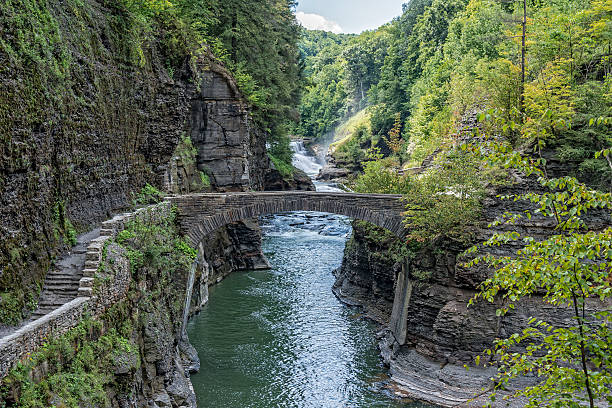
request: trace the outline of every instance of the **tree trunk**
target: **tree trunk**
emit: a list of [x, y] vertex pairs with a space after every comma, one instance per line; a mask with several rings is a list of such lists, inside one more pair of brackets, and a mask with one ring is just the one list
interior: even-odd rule
[[524, 89], [525, 91], [525, 70], [526, 48], [526, 35], [527, 13], [527, 9], [526, 0], [523, 0], [523, 10], [522, 33], [521, 61], [521, 86], [520, 105], [520, 109], [521, 113], [525, 113], [524, 101], [525, 103]]
[[231, 30], [232, 34], [231, 43], [231, 58], [234, 64], [238, 63], [237, 62], [237, 12], [234, 12], [233, 16], [232, 17], [232, 25]]

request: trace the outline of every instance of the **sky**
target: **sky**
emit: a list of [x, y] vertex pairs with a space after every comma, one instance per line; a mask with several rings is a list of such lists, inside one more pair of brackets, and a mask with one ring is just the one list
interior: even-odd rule
[[365, 30], [374, 29], [390, 21], [395, 17], [400, 15], [402, 11], [402, 4], [409, 0], [298, 0], [298, 6], [296, 12], [296, 16], [303, 26], [309, 29], [317, 29], [341, 33], [360, 33]]

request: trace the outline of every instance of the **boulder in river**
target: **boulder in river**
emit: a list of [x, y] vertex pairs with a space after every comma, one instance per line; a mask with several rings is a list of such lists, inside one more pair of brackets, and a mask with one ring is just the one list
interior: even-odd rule
[[351, 171], [345, 168], [338, 168], [326, 165], [320, 171], [316, 178], [318, 180], [331, 180], [340, 178], [344, 178], [348, 177], [351, 173]]
[[287, 178], [282, 175], [276, 168], [271, 168], [266, 171], [264, 181], [264, 191], [291, 191], [295, 190], [304, 191], [316, 191], [315, 187], [310, 178], [304, 171], [294, 168], [292, 176]]

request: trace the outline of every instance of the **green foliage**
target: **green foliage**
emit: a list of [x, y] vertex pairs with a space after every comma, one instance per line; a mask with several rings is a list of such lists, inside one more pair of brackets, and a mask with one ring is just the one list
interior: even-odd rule
[[[612, 311], [604, 306], [612, 296], [611, 278], [612, 262], [612, 227], [591, 230], [584, 220], [587, 213], [600, 210], [610, 217], [612, 208], [612, 194], [592, 190], [572, 177], [549, 178], [543, 168], [545, 160], [525, 158], [507, 146], [496, 142], [479, 144], [478, 148], [493, 165], [516, 169], [527, 175], [537, 177], [543, 191], [500, 197], [507, 200], [528, 201], [534, 208], [521, 213], [507, 213], [490, 225], [498, 230], [485, 243], [470, 250], [470, 255], [482, 248], [482, 255], [469, 262], [468, 267], [484, 263], [495, 270], [494, 275], [482, 283], [480, 291], [471, 302], [481, 299], [493, 302], [500, 298], [503, 306], [497, 311], [498, 315], [504, 315], [522, 300], [541, 293], [545, 302], [572, 312], [573, 320], [570, 324], [546, 322], [532, 317], [523, 331], [498, 340], [486, 353], [494, 358], [493, 363], [499, 368], [495, 390], [501, 390], [512, 380], [522, 375], [533, 374], [540, 380], [534, 385], [520, 387], [513, 395], [526, 397], [528, 401], [526, 407], [593, 406], [599, 398], [611, 401], [612, 366], [611, 333]], [[522, 220], [529, 220], [533, 217], [548, 217], [555, 225], [555, 234], [542, 239], [523, 234], [515, 226]], [[495, 256], [495, 248], [510, 243], [521, 246], [514, 256]], [[586, 307], [592, 298], [603, 302], [596, 308]], [[495, 392], [490, 400], [495, 401]]]
[[54, 233], [56, 240], [62, 239], [65, 243], [72, 247], [72, 246], [76, 245], [77, 239], [77, 235], [76, 230], [71, 222], [67, 216], [65, 204], [61, 199], [56, 204], [53, 211], [53, 215]]
[[18, 297], [13, 293], [0, 293], [0, 305], [2, 306], [0, 310], [0, 322], [7, 324], [15, 324], [19, 323], [22, 317], [22, 302], [20, 302]]
[[135, 194], [133, 199], [134, 205], [144, 205], [153, 204], [161, 202], [166, 195], [155, 187], [147, 183], [141, 190], [139, 193]]
[[179, 236], [176, 221], [176, 215], [173, 210], [170, 215], [159, 218], [155, 213], [157, 207], [151, 207], [144, 210], [149, 213], [143, 217], [138, 217], [128, 222], [114, 240], [125, 249], [133, 276], [138, 276], [143, 273], [143, 267], [151, 268], [159, 273], [163, 278], [169, 280], [173, 272], [182, 273], [189, 269], [191, 263], [197, 254], [196, 250], [190, 247], [184, 239]]
[[[147, 324], [152, 320], [161, 321], [173, 332], [178, 329], [181, 305], [175, 301], [184, 291], [184, 284], [189, 268], [198, 253], [179, 236], [175, 210], [163, 215], [154, 207], [148, 209], [142, 218], [130, 221], [114, 240], [123, 247], [130, 262], [134, 282], [126, 299], [114, 305], [103, 314], [95, 319], [86, 316], [75, 328], [60, 336], [51, 340], [24, 361], [18, 364], [0, 384], [0, 407], [15, 406], [30, 408], [44, 408], [52, 406], [77, 408], [84, 406], [111, 407], [111, 397], [126, 390], [116, 376], [116, 367], [123, 367], [127, 360], [131, 370], [137, 370], [144, 357], [134, 341], [144, 329], [142, 325]], [[105, 264], [110, 258], [106, 254], [96, 279], [107, 278], [113, 269], [112, 264]], [[44, 366], [43, 376], [39, 374]]]
[[184, 240], [175, 240], [175, 250], [180, 252], [187, 257], [192, 260], [195, 260], [197, 257], [197, 251], [186, 243]]
[[[297, 111], [301, 90], [301, 70], [299, 64], [298, 41], [301, 30], [292, 11], [295, 4], [290, 0], [264, 0], [254, 4], [241, 0], [184, 0], [177, 2], [180, 13], [187, 23], [212, 49], [225, 64], [235, 77], [240, 89], [255, 108], [254, 115], [264, 130], [269, 129], [268, 144], [273, 148], [279, 144], [284, 144], [287, 138], [286, 127], [297, 120]], [[284, 158], [277, 152], [272, 152], [275, 156], [288, 164], [292, 161]]]
[[417, 177], [411, 179], [404, 198], [406, 202], [406, 226], [409, 232], [407, 238], [421, 242], [430, 241], [439, 236], [443, 236], [463, 241], [470, 241], [470, 233], [480, 214], [485, 193], [484, 184], [491, 177], [486, 173], [482, 172], [480, 160], [470, 154], [456, 150], [452, 150], [437, 159], [438, 166]]
[[[375, 245], [371, 252], [372, 256], [378, 258], [381, 262], [390, 261], [393, 263], [406, 262], [406, 260], [412, 258], [414, 254], [412, 248], [406, 245], [407, 244], [389, 231], [364, 221], [355, 220], [353, 224], [354, 229], [359, 232], [359, 236], [363, 237], [368, 242]], [[347, 247], [353, 244], [347, 243]]]
[[199, 175], [201, 184], [205, 187], [210, 187], [211, 185], [210, 177], [205, 172], [201, 171], [199, 171]]
[[269, 158], [274, 166], [275, 169], [278, 170], [282, 177], [288, 179], [292, 177], [294, 169], [292, 165], [288, 164], [287, 162], [276, 157], [271, 154], [269, 154]]
[[[403, 138], [409, 143], [400, 156], [411, 167], [418, 166], [435, 152], [451, 143], [479, 111], [494, 108], [508, 121], [531, 123], [532, 127], [522, 128], [524, 138], [558, 150], [573, 174], [603, 187], [610, 183], [609, 167], [592, 159], [594, 152], [606, 146], [610, 128], [589, 127], [587, 122], [604, 123], [612, 116], [608, 74], [610, 70], [609, 46], [612, 42], [609, 2], [605, 0], [534, 2], [528, 4], [527, 67], [525, 85], [521, 83], [520, 55], [521, 27], [511, 22], [520, 20], [522, 10], [494, 0], [413, 0], [406, 5], [400, 18], [374, 32], [367, 33], [344, 42], [324, 43], [339, 58], [326, 58], [324, 46], [315, 69], [308, 72], [315, 83], [334, 84], [331, 93], [321, 86], [311, 88], [314, 94], [305, 96], [302, 106], [302, 127], [298, 133], [308, 136], [320, 136], [333, 129], [345, 115], [352, 113], [346, 109], [360, 100], [355, 94], [361, 78], [366, 83], [372, 133], [373, 137], [387, 135], [394, 125], [397, 113], [401, 116]], [[343, 92], [337, 105], [330, 105], [340, 93], [336, 89]], [[381, 71], [372, 76], [371, 69]]]
[[188, 134], [184, 134], [181, 139], [179, 143], [175, 149], [174, 155], [180, 157], [185, 165], [190, 165], [195, 164], [197, 156], [197, 150], [194, 146], [190, 137]]
[[353, 167], [359, 166], [359, 165], [365, 158], [364, 146], [371, 144], [371, 135], [367, 126], [360, 124], [355, 128], [353, 133], [348, 137], [334, 145], [335, 149], [333, 153], [333, 156], [340, 165], [345, 166], [348, 164]]
[[365, 193], [401, 194], [405, 194], [409, 191], [410, 183], [408, 177], [400, 175], [397, 171], [396, 163], [388, 159], [382, 159], [381, 154], [371, 153], [370, 160], [363, 163], [364, 173], [357, 178], [351, 188], [356, 192]]
[[31, 311], [36, 309], [37, 305], [37, 300], [41, 290], [40, 286], [28, 291], [26, 291], [20, 287], [9, 292], [0, 292], [0, 323], [8, 325], [15, 325], [19, 323], [32, 312]]
[[[101, 321], [85, 318], [78, 326], [59, 337], [51, 340], [35, 353], [29, 356], [27, 360], [19, 363], [2, 382], [0, 389], [0, 401], [8, 402], [12, 401], [12, 390], [19, 390], [18, 406], [25, 408], [43, 408], [54, 406], [76, 408], [87, 405], [92, 406], [109, 407], [111, 403], [104, 387], [113, 383], [115, 360], [118, 356], [128, 353], [138, 353], [136, 346], [129, 342], [133, 327], [122, 323], [129, 319], [123, 307], [119, 304], [110, 309], [102, 318], [108, 322], [114, 323], [113, 327], [104, 327]], [[46, 366], [46, 374], [41, 380], [34, 380], [32, 372], [43, 364]]]
[[293, 130], [300, 136], [322, 138], [332, 131], [344, 120], [365, 106], [369, 89], [379, 80], [380, 70], [386, 56], [391, 27], [373, 31], [365, 32], [358, 36], [344, 35], [336, 35], [319, 31], [305, 31], [300, 46], [305, 58], [305, 72], [308, 76], [305, 93], [300, 106], [301, 123]]
[[390, 158], [384, 158], [379, 154], [372, 155], [371, 160], [364, 163], [364, 174], [359, 176], [352, 188], [358, 192], [371, 193], [402, 194], [406, 203], [405, 223], [408, 230], [408, 241], [429, 242], [440, 236], [463, 241], [469, 241], [469, 231], [480, 215], [481, 203], [485, 193], [484, 184], [493, 177], [490, 173], [481, 171], [481, 162], [476, 156], [459, 150], [451, 150], [437, 159], [436, 165], [421, 175], [416, 176], [400, 175], [397, 170], [397, 162]]

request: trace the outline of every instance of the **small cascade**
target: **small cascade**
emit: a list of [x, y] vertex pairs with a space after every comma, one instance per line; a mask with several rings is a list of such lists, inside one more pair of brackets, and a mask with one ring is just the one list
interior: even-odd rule
[[289, 144], [291, 148], [294, 153], [293, 161], [293, 165], [297, 168], [304, 171], [309, 177], [314, 178], [319, 172], [323, 165], [319, 163], [315, 157], [311, 155], [304, 145], [303, 141], [299, 140], [297, 141], [293, 141]]
[[303, 170], [312, 180], [315, 186], [317, 191], [326, 192], [339, 192], [344, 190], [339, 189], [335, 183], [325, 182], [315, 180], [315, 178], [326, 163], [324, 159], [320, 159], [312, 155], [304, 145], [303, 140], [297, 140], [290, 143], [290, 147], [294, 153], [293, 164], [296, 168]]

